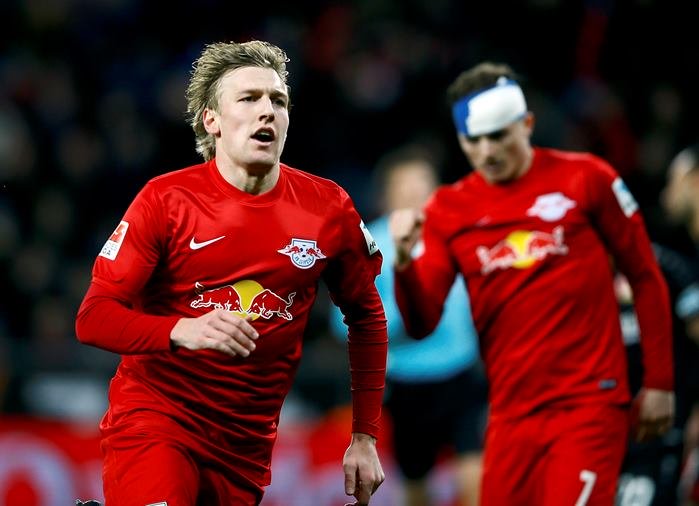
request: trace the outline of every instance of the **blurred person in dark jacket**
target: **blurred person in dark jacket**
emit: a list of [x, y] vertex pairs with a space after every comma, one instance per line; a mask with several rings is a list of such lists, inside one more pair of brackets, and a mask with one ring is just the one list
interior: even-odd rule
[[[674, 156], [668, 167], [666, 185], [661, 194], [661, 203], [671, 223], [684, 227], [694, 246], [692, 253], [692, 269], [699, 274], [699, 142], [686, 147]], [[699, 359], [694, 360], [692, 367], [688, 367], [683, 381], [692, 392], [690, 410], [684, 429], [684, 446], [685, 466], [680, 489], [681, 496], [691, 504], [699, 504]], [[695, 357], [699, 352], [699, 285], [699, 281], [694, 281], [678, 293], [675, 308], [676, 314], [682, 318], [682, 325], [687, 335], [691, 340], [690, 357]]]

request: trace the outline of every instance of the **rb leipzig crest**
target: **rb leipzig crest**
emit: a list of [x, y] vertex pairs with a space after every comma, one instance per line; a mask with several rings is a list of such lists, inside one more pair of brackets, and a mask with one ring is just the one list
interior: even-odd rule
[[302, 239], [292, 238], [291, 243], [285, 246], [284, 248], [277, 250], [280, 253], [289, 256], [293, 264], [302, 269], [308, 269], [312, 267], [318, 259], [325, 259], [326, 257], [317, 246], [316, 241]]

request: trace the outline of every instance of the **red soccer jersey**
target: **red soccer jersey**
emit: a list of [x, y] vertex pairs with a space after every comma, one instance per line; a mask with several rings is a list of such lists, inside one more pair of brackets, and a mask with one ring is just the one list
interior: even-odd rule
[[470, 293], [472, 311], [490, 384], [490, 406], [494, 417], [515, 418], [547, 405], [585, 402], [626, 403], [629, 399], [625, 354], [620, 331], [618, 308], [613, 289], [613, 259], [619, 269], [627, 275], [632, 284], [642, 335], [646, 387], [672, 390], [671, 317], [666, 285], [656, 262], [637, 204], [611, 166], [595, 156], [535, 148], [532, 166], [521, 178], [504, 184], [488, 184], [476, 171], [456, 183], [439, 189], [426, 208], [424, 254], [405, 271], [397, 273], [396, 289], [401, 311], [411, 334], [424, 335], [440, 318], [442, 304], [457, 271], [463, 273]]
[[[387, 336], [383, 308], [373, 282], [380, 269], [381, 257], [346, 192], [333, 182], [283, 165], [277, 185], [270, 192], [256, 196], [242, 192], [225, 181], [213, 161], [153, 178], [138, 195], [95, 261], [92, 284], [80, 308], [76, 325], [80, 340], [124, 355], [110, 387], [110, 407], [101, 425], [107, 432], [124, 414], [144, 408], [167, 414], [216, 451], [221, 465], [228, 466], [258, 487], [269, 483], [269, 464], [282, 402], [289, 390], [301, 355], [303, 333], [322, 277], [335, 301], [344, 311], [350, 330], [349, 346], [354, 412], [353, 430], [376, 436], [383, 390]], [[250, 357], [231, 357], [213, 350], [170, 349], [170, 331], [180, 317], [196, 317], [220, 307], [243, 317], [250, 315], [260, 336]]]

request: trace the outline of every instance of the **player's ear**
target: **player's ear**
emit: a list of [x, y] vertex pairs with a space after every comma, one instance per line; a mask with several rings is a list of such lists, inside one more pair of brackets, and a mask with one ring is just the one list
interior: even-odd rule
[[218, 113], [214, 110], [209, 108], [205, 108], [202, 115], [202, 121], [205, 129], [207, 133], [214, 135], [218, 135], [220, 132], [219, 117]]
[[535, 114], [530, 111], [528, 112], [527, 112], [523, 120], [524, 124], [527, 129], [530, 137], [532, 133], [535, 125]]

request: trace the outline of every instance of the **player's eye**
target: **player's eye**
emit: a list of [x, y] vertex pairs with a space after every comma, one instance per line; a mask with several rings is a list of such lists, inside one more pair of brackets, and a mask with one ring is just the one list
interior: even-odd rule
[[466, 136], [467, 141], [474, 144], [478, 143], [481, 138], [486, 138], [491, 141], [495, 141], [496, 142], [502, 140], [506, 134], [506, 130], [497, 130], [497, 131], [482, 135], [478, 136]]
[[502, 139], [505, 135], [505, 130], [499, 130], [494, 132], [493, 132], [486, 135], [487, 138], [492, 141], [498, 141]]

